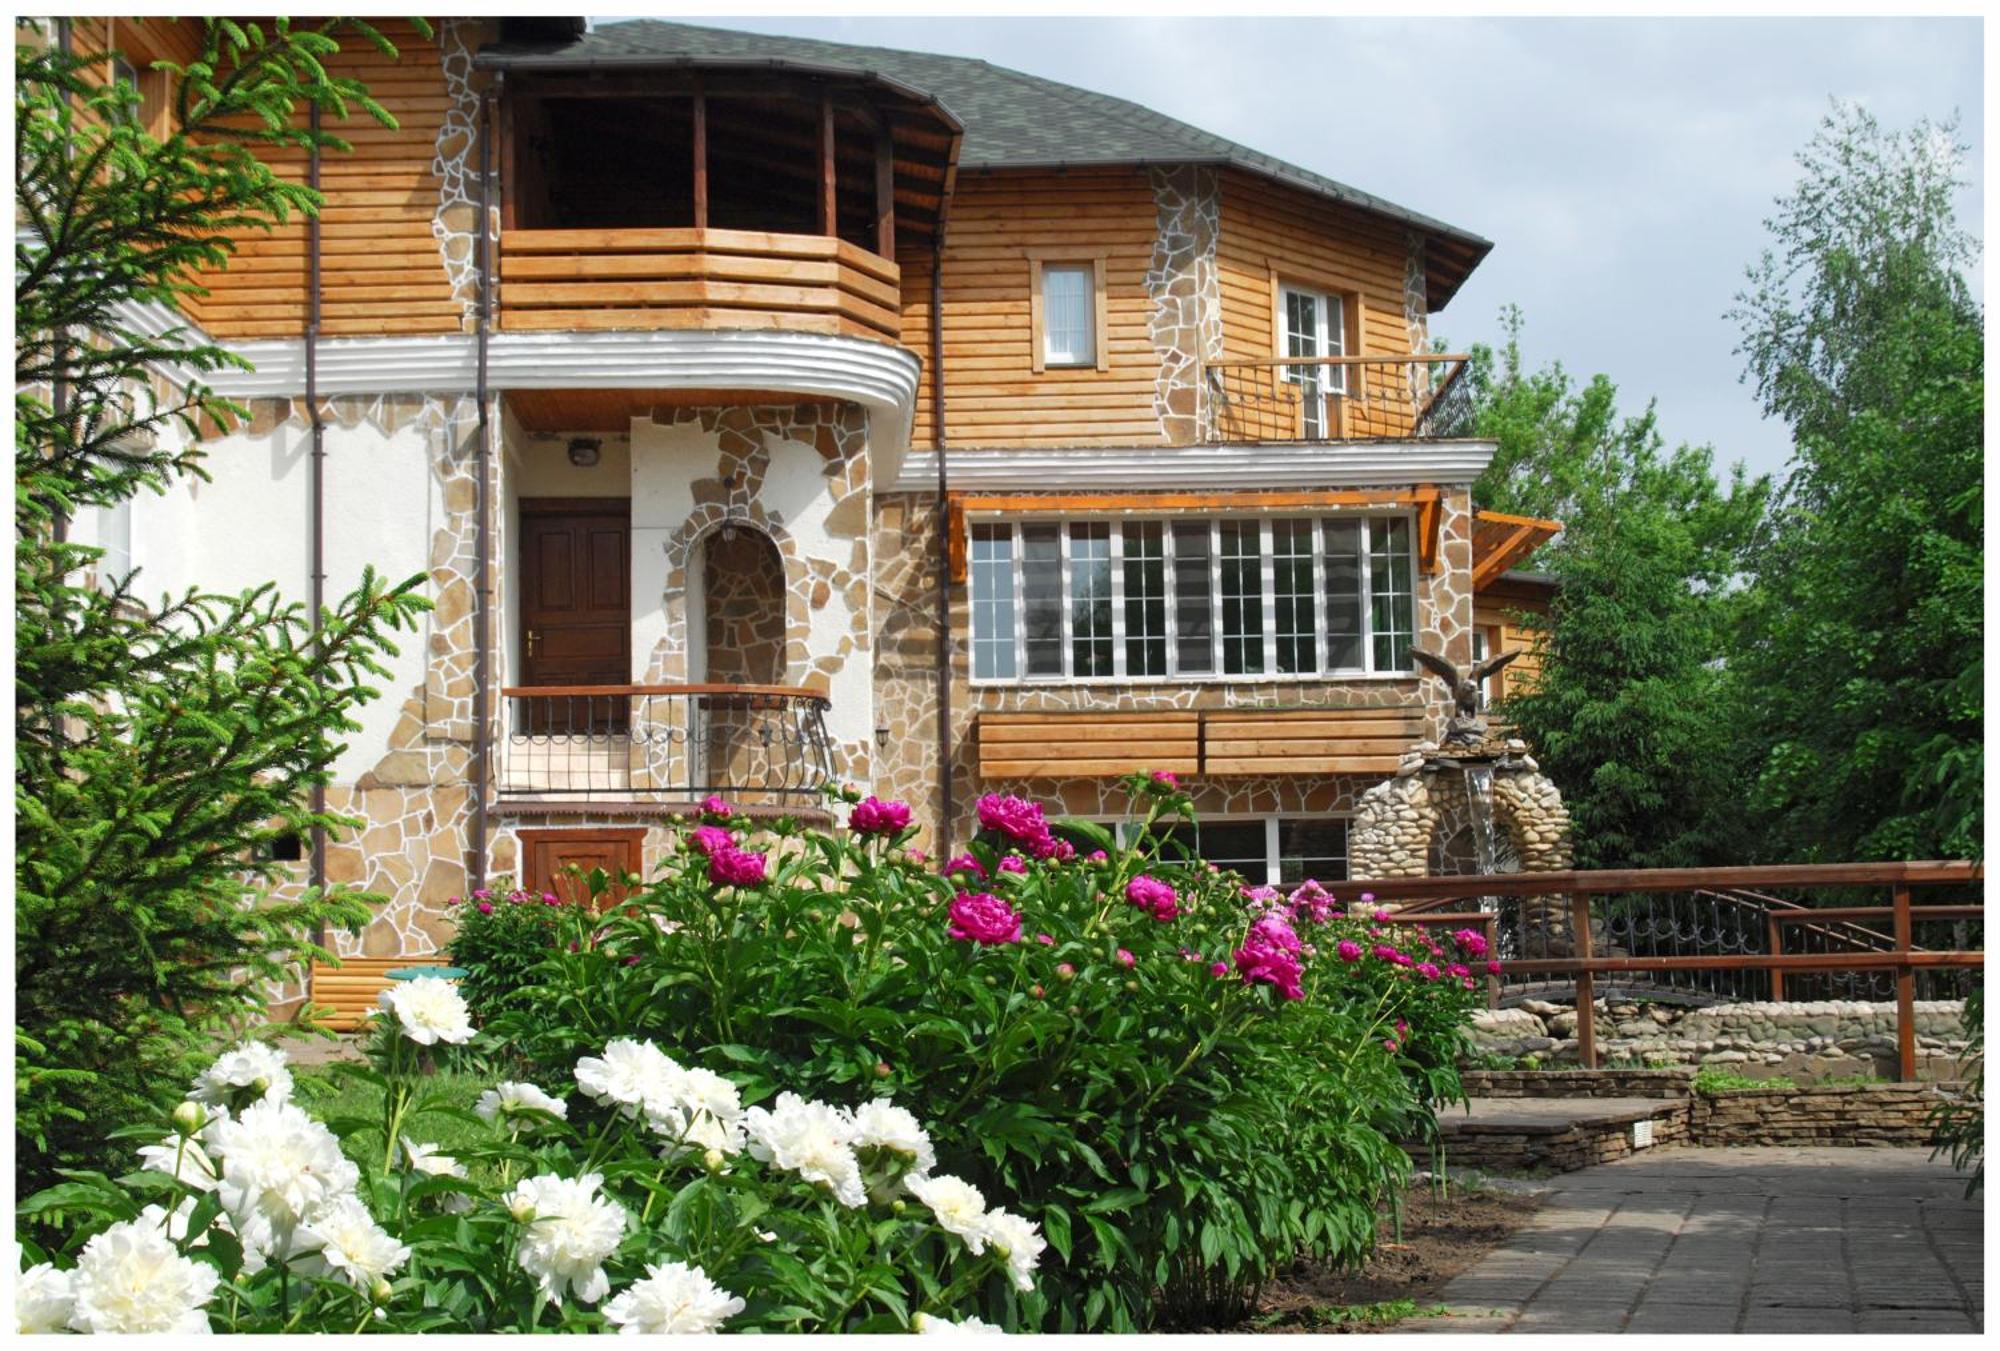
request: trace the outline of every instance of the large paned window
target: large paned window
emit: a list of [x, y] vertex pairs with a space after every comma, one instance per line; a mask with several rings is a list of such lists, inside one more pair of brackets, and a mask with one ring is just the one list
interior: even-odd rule
[[[1237, 872], [1253, 884], [1293, 885], [1309, 879], [1329, 884], [1347, 878], [1347, 819], [1330, 817], [1266, 817], [1246, 819], [1215, 819], [1154, 827], [1165, 856], [1172, 858], [1186, 852], [1226, 870]], [[1138, 832], [1135, 823], [1120, 824], [1120, 836], [1128, 841]]]
[[1413, 529], [1407, 514], [1377, 516], [1180, 518], [1169, 520], [1100, 519], [973, 523], [968, 556], [974, 680], [1164, 680], [1230, 678], [1295, 678], [1408, 671], [1415, 624]]

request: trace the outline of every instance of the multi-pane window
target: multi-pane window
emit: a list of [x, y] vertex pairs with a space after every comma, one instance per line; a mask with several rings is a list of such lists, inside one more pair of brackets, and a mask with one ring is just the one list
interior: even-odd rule
[[1249, 678], [1407, 672], [1415, 624], [1413, 533], [1408, 515], [1322, 517], [979, 522], [972, 525], [968, 556], [975, 680]]
[[[1308, 879], [1328, 884], [1348, 877], [1346, 818], [1268, 817], [1251, 819], [1217, 820], [1154, 826], [1157, 850], [1168, 859], [1196, 858], [1240, 875], [1253, 884], [1295, 885]], [[1120, 836], [1128, 842], [1138, 833], [1138, 825], [1129, 822], [1119, 825]]]
[[[1280, 335], [1285, 358], [1323, 358], [1343, 356], [1345, 328], [1343, 301], [1338, 295], [1286, 285], [1281, 288]], [[1326, 396], [1342, 394], [1345, 389], [1344, 369], [1339, 364], [1315, 363], [1283, 366], [1283, 377], [1300, 389], [1302, 420], [1301, 434], [1307, 439], [1320, 439], [1328, 435]]]
[[1087, 366], [1096, 364], [1095, 327], [1095, 264], [1046, 264], [1042, 268], [1043, 359], [1047, 366]]

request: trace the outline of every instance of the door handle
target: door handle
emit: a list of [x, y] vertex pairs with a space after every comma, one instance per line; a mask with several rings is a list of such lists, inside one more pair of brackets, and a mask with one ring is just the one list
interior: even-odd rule
[[526, 634], [526, 655], [530, 656], [534, 655], [538, 635], [536, 631], [529, 629]]

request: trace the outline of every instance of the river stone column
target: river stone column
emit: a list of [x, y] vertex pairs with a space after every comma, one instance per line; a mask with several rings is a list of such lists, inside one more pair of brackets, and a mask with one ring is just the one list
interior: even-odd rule
[[1426, 873], [1429, 842], [1436, 825], [1437, 813], [1427, 776], [1412, 772], [1380, 783], [1361, 794], [1349, 838], [1349, 875], [1365, 878], [1421, 877]]
[[[1505, 825], [1519, 858], [1522, 873], [1563, 871], [1572, 867], [1571, 820], [1557, 786], [1539, 771], [1518, 771], [1495, 773], [1492, 792], [1496, 823]], [[1561, 894], [1542, 894], [1520, 898], [1524, 956], [1564, 956], [1572, 951], [1568, 899]]]

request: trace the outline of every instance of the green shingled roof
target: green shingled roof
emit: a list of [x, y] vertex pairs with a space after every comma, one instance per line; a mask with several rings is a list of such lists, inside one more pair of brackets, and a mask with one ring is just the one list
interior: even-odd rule
[[1131, 102], [968, 58], [649, 20], [632, 20], [606, 25], [564, 42], [501, 42], [481, 49], [479, 65], [513, 68], [724, 63], [877, 77], [928, 94], [963, 125], [960, 168], [973, 169], [1157, 163], [1225, 163], [1403, 223], [1428, 237], [1429, 308], [1439, 310], [1493, 245], [1476, 235]]

